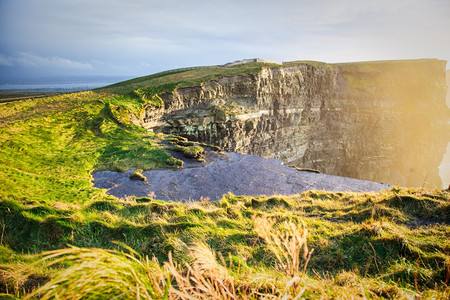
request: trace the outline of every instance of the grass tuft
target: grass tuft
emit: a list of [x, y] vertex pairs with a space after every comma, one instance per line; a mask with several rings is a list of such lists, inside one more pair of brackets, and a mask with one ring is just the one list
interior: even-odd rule
[[43, 259], [49, 262], [48, 266], [67, 265], [70, 266], [56, 273], [50, 281], [26, 296], [25, 299], [39, 298], [44, 299], [74, 299], [97, 298], [116, 297], [122, 299], [163, 299], [167, 298], [170, 285], [164, 272], [160, 267], [156, 260], [150, 260], [141, 256], [128, 247], [126, 252], [114, 250], [106, 250], [97, 248], [87, 249], [72, 247], [47, 252], [43, 254]]
[[143, 170], [141, 169], [135, 169], [132, 174], [129, 176], [131, 180], [146, 181], [147, 181], [147, 177], [143, 174]]
[[304, 224], [300, 225], [286, 221], [276, 227], [274, 225], [274, 221], [263, 217], [257, 217], [254, 221], [254, 227], [255, 231], [265, 242], [267, 247], [275, 256], [277, 260], [276, 267], [290, 276], [296, 276], [305, 273], [308, 264], [312, 254], [313, 250], [309, 251], [307, 244], [307, 230]]

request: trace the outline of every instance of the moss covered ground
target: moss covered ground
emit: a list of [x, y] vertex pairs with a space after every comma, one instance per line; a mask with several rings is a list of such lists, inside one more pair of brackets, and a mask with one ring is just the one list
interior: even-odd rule
[[[171, 156], [164, 141], [176, 141], [177, 145], [199, 153], [200, 147], [180, 138], [147, 132], [136, 123], [145, 105], [155, 105], [155, 86], [175, 81], [180, 85], [222, 75], [223, 66], [210, 69], [181, 70], [142, 78], [104, 90], [67, 94], [0, 104], [0, 292], [5, 298], [42, 297], [54, 298], [62, 293], [60, 299], [109, 298], [114, 295], [120, 298], [183, 298], [180, 294], [183, 288], [192, 292], [203, 289], [186, 285], [184, 280], [196, 272], [204, 276], [205, 260], [198, 268], [199, 249], [210, 249], [217, 259], [216, 272], [223, 275], [221, 282], [235, 294], [219, 294], [226, 298], [310, 298], [422, 298], [448, 299], [450, 295], [450, 192], [400, 188], [377, 193], [336, 193], [313, 191], [291, 196], [272, 195], [259, 197], [227, 195], [217, 202], [203, 201], [192, 203], [163, 202], [150, 197], [119, 199], [93, 187], [91, 173], [97, 169], [120, 170], [143, 170], [162, 167], [180, 167], [179, 161]], [[297, 267], [282, 268], [291, 261], [279, 257], [270, 241], [262, 235], [261, 220], [267, 220], [276, 230], [275, 239], [284, 237], [290, 242], [298, 241], [297, 235], [284, 231], [283, 223], [302, 227], [303, 247], [308, 246], [308, 261], [305, 269]], [[92, 266], [99, 270], [126, 268], [126, 274], [139, 274], [120, 281], [105, 281], [112, 273], [95, 278]], [[148, 278], [151, 268], [161, 269], [161, 274], [165, 279], [156, 282], [154, 277], [137, 293], [116, 294], [125, 286], [138, 286]], [[241, 69], [229, 68], [230, 76], [253, 71], [261, 66], [249, 64]], [[45, 251], [62, 251], [71, 258], [66, 261], [54, 261], [60, 254]], [[150, 88], [150, 95], [144, 96], [133, 93], [138, 88]], [[193, 265], [194, 271], [186, 273], [174, 265]], [[65, 276], [78, 285], [84, 277], [83, 288], [67, 281], [57, 281]], [[100, 289], [102, 294], [94, 293], [93, 289]], [[102, 280], [109, 283], [99, 287]], [[146, 262], [145, 257], [155, 259]]]

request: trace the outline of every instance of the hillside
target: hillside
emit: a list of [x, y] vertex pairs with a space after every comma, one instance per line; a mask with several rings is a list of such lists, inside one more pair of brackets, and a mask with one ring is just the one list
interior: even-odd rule
[[[249, 299], [267, 297], [292, 299], [302, 295], [307, 298], [346, 298], [350, 293], [356, 298], [408, 298], [419, 296], [424, 298], [447, 299], [450, 294], [448, 286], [450, 253], [450, 194], [446, 191], [394, 187], [386, 191], [367, 193], [308, 191], [297, 195], [237, 196], [229, 193], [216, 202], [204, 198], [197, 202], [185, 203], [157, 200], [153, 196], [117, 198], [94, 186], [92, 173], [97, 170], [124, 171], [134, 169], [145, 171], [164, 167], [176, 170], [182, 167], [182, 161], [173, 154], [173, 147], [194, 158], [207, 145], [190, 142], [176, 135], [145, 129], [165, 122], [163, 117], [183, 108], [175, 106], [190, 102], [170, 102], [180, 95], [232, 79], [232, 91], [243, 106], [228, 105], [216, 106], [215, 113], [223, 118], [245, 108], [246, 99], [252, 99], [246, 81], [279, 66], [259, 62], [231, 67], [202, 67], [170, 71], [135, 79], [98, 90], [0, 104], [0, 292], [10, 299], [25, 297], [51, 299], [111, 298], [186, 299], [195, 294], [197, 298]], [[302, 68], [314, 74], [341, 67], [314, 62], [294, 62], [282, 68]], [[216, 99], [212, 89], [205, 88], [201, 97], [182, 98], [193, 103], [198, 99]], [[199, 115], [201, 106], [193, 106], [180, 117], [193, 112]]]

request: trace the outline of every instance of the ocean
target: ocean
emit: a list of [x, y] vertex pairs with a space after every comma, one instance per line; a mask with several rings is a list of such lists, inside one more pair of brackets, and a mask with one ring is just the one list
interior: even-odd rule
[[70, 92], [94, 89], [98, 88], [122, 81], [130, 78], [130, 76], [88, 76], [86, 77], [54, 77], [26, 79], [13, 79], [3, 78], [0, 81], [0, 91], [5, 92], [17, 91], [30, 92], [44, 92], [48, 93], [57, 92]]

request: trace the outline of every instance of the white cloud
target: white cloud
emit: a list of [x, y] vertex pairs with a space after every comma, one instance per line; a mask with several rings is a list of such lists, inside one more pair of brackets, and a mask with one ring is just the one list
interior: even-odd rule
[[13, 63], [10, 58], [4, 55], [0, 54], [0, 66], [12, 66], [13, 64]]
[[12, 56], [7, 56], [0, 53], [0, 66], [20, 66], [25, 67], [48, 68], [64, 69], [77, 70], [92, 70], [93, 68], [92, 64], [88, 63], [81, 62], [69, 59], [56, 56], [48, 56], [50, 57], [40, 56], [26, 52], [20, 52], [16, 55]]
[[450, 0], [382, 0], [372, 1], [350, 0], [281, 0], [275, 1], [243, 0], [184, 0], [134, 0], [130, 1], [112, 0], [84, 0], [62, 1], [42, 0], [30, 1], [26, 6], [15, 0], [0, 0], [4, 4], [0, 13], [0, 52], [6, 53], [17, 52], [14, 57], [0, 57], [0, 65], [25, 65], [31, 68], [48, 66], [61, 71], [68, 69], [80, 72], [94, 68], [96, 72], [104, 74], [144, 74], [182, 66], [206, 64], [216, 64], [245, 57], [261, 57], [279, 60], [298, 59], [314, 59], [332, 62], [343, 61], [432, 57], [450, 59]]
[[22, 52], [12, 59], [15, 62], [19, 65], [27, 67], [44, 67], [57, 68], [68, 69], [85, 70], [89, 70], [93, 69], [92, 64], [80, 62], [73, 60], [56, 56], [48, 57], [40, 56], [30, 53]]

